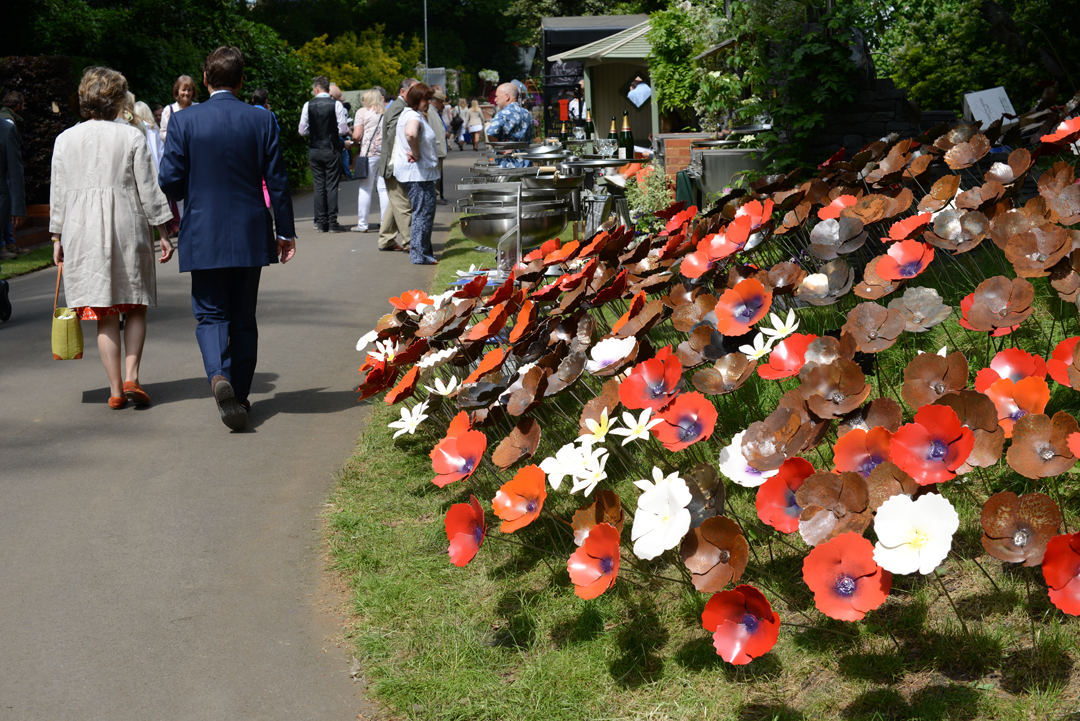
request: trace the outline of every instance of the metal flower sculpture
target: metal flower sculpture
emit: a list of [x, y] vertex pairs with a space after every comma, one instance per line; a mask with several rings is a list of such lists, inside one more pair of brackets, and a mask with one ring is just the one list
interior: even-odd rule
[[766, 597], [757, 589], [748, 585], [740, 585], [732, 590], [714, 594], [707, 603], [702, 613], [702, 626], [713, 634], [714, 644], [718, 654], [726, 661], [735, 665], [744, 665], [771, 650], [779, 637], [780, 617], [772, 609]]
[[983, 531], [982, 545], [991, 556], [1010, 563], [1022, 563], [1026, 566], [1037, 566], [1041, 564], [1047, 544], [1061, 527], [1062, 515], [1057, 505], [1050, 497], [1040, 493], [1031, 493], [1020, 496], [1007, 491], [995, 494], [986, 501], [981, 514], [981, 523]]
[[802, 510], [796, 500], [796, 493], [806, 479], [816, 473], [813, 466], [804, 459], [796, 457], [787, 460], [780, 467], [778, 472], [758, 487], [755, 504], [759, 519], [782, 533], [789, 534], [799, 530], [799, 520]]
[[723, 516], [714, 516], [704, 520], [699, 526], [691, 529], [683, 539], [680, 549], [680, 555], [684, 564], [691, 572], [691, 581], [697, 590], [704, 593], [719, 592], [730, 583], [738, 583], [746, 567], [749, 556], [749, 546], [738, 524]]
[[617, 577], [620, 564], [620, 535], [618, 530], [607, 522], [598, 524], [591, 529], [581, 546], [572, 554], [566, 565], [577, 596], [585, 600], [597, 597], [613, 586]]
[[844, 533], [813, 548], [803, 560], [803, 579], [814, 594], [815, 604], [819, 611], [832, 618], [844, 621], [861, 621], [867, 612], [878, 608], [885, 602], [891, 588], [892, 574], [874, 562], [874, 545], [858, 533]]
[[974, 445], [973, 432], [962, 425], [956, 413], [949, 406], [925, 405], [916, 412], [913, 423], [904, 425], [893, 435], [890, 448], [893, 462], [922, 486], [950, 480], [956, 476], [955, 472], [969, 456]]
[[487, 529], [484, 511], [475, 495], [471, 495], [469, 503], [453, 504], [447, 512], [445, 519], [445, 528], [449, 545], [448, 552], [452, 563], [459, 567], [464, 567], [474, 558], [485, 538]]
[[1007, 461], [1012, 469], [1023, 476], [1033, 479], [1057, 476], [1069, 470], [1078, 460], [1069, 444], [1069, 436], [1080, 431], [1080, 427], [1075, 417], [1063, 411], [1059, 411], [1051, 418], [1042, 414], [1029, 414], [1017, 421], [1013, 427], [1012, 442], [1007, 453]]
[[1075, 616], [1080, 615], [1080, 532], [1069, 535], [1060, 535], [1050, 540], [1043, 557], [1042, 566], [1043, 575], [1049, 588], [1049, 597], [1052, 603], [1063, 612]]

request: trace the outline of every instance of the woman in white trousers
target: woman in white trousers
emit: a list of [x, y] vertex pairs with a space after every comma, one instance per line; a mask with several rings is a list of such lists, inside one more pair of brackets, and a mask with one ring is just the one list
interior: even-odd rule
[[359, 179], [358, 196], [358, 218], [357, 225], [351, 229], [357, 232], [367, 232], [369, 228], [367, 217], [370, 211], [373, 189], [378, 191], [381, 223], [389, 204], [384, 177], [376, 177], [375, 168], [380, 158], [382, 141], [381, 128], [384, 109], [382, 94], [378, 90], [370, 89], [362, 94], [362, 106], [356, 113], [352, 135], [354, 143], [359, 149], [356, 161], [358, 163], [366, 161], [368, 168], [367, 177]]

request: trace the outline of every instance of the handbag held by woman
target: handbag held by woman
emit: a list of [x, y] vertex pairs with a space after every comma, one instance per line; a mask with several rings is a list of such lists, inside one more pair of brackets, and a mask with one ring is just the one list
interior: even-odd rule
[[66, 307], [58, 307], [57, 303], [63, 269], [62, 261], [58, 266], [56, 290], [54, 297], [54, 307], [52, 324], [51, 339], [53, 359], [58, 360], [82, 359], [84, 346], [80, 322], [74, 310]]

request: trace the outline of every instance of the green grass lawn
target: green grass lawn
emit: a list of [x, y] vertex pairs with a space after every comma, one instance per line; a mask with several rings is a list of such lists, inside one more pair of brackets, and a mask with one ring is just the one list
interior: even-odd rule
[[53, 265], [52, 244], [48, 246], [31, 250], [29, 254], [20, 256], [13, 260], [0, 261], [0, 279], [6, 279], [38, 270]]
[[[1050, 606], [1039, 570], [1007, 566], [981, 551], [979, 517], [988, 479], [998, 490], [1056, 492], [1011, 473], [1003, 461], [986, 476], [974, 473], [948, 490], [962, 518], [950, 558], [932, 576], [895, 576], [890, 599], [861, 623], [840, 623], [819, 614], [800, 574], [805, 550], [798, 535], [784, 539], [757, 524], [753, 490], [728, 484], [730, 514], [742, 519], [752, 552], [745, 580], [762, 588], [785, 623], [774, 651], [744, 667], [721, 661], [699, 619], [708, 596], [686, 585], [674, 563], [622, 564], [616, 586], [596, 600], [577, 599], [565, 563], [574, 546], [563, 525], [546, 514], [516, 535], [500, 534], [489, 510], [488, 537], [476, 558], [464, 569], [450, 564], [443, 520], [449, 505], [469, 500], [464, 483], [436, 489], [428, 452], [443, 435], [431, 422], [396, 441], [386, 424], [400, 415], [377, 397], [355, 454], [347, 462], [327, 515], [332, 567], [351, 584], [354, 619], [348, 630], [372, 692], [395, 716], [420, 719], [1024, 719], [1073, 718], [1080, 706], [1077, 624]], [[782, 388], [759, 380], [718, 401], [723, 423], [745, 425], [756, 406], [773, 407]], [[475, 253], [455, 228], [444, 252], [430, 292], [441, 292], [459, 269], [492, 264], [493, 255]], [[986, 365], [953, 317], [918, 342], [922, 349], [960, 342], [974, 367]], [[719, 429], [693, 452], [668, 456], [674, 464], [714, 458], [731, 434]], [[901, 369], [916, 349], [912, 343], [881, 355], [882, 376], [899, 386]], [[1066, 475], [1061, 485], [1068, 528], [1077, 529], [1077, 475]], [[562, 519], [585, 502], [580, 496], [551, 492], [545, 505]], [[487, 509], [500, 481], [479, 473], [470, 480]], [[1077, 411], [1076, 394], [1056, 388], [1047, 411]], [[1064, 338], [1064, 321], [1055, 332], [1051, 319], [1061, 309], [1043, 297], [1042, 324]], [[632, 509], [637, 494], [627, 473], [614, 487]], [[644, 478], [652, 460], [613, 451], [613, 462], [637, 463]], [[828, 464], [834, 435], [808, 458], [819, 468]], [[584, 376], [574, 391], [585, 399], [596, 393], [599, 384]], [[808, 327], [832, 317], [833, 309], [805, 313]], [[544, 440], [533, 462], [553, 453], [556, 447]], [[502, 435], [489, 432], [489, 454]], [[552, 555], [519, 543], [554, 549]], [[656, 580], [650, 573], [675, 579], [676, 583]]]

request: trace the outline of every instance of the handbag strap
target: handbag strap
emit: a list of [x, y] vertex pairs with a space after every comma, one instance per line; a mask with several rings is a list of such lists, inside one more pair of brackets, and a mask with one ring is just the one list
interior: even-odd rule
[[54, 313], [58, 305], [58, 298], [61, 280], [63, 269], [63, 261], [57, 264], [58, 270], [56, 286], [54, 297]]

